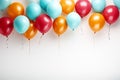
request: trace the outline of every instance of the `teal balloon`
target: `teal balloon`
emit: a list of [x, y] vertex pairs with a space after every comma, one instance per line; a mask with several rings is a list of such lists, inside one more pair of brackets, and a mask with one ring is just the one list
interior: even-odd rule
[[41, 14], [42, 10], [39, 4], [35, 3], [34, 1], [33, 3], [31, 3], [27, 6], [26, 10], [26, 14], [30, 20], [34, 20]]
[[61, 15], [62, 11], [62, 7], [61, 6], [59, 2], [58, 4], [55, 0], [55, 2], [51, 2], [47, 7], [47, 12], [50, 17], [54, 19]]
[[27, 0], [28, 3], [37, 2], [37, 0]]
[[16, 31], [17, 32], [20, 34], [21, 34], [25, 33], [28, 29], [30, 25], [30, 23], [29, 19], [25, 16], [21, 16], [23, 15], [16, 17], [14, 21], [14, 28]]
[[47, 6], [48, 6], [51, 1], [52, 3], [52, 0], [40, 0], [39, 3], [41, 7], [44, 11], [47, 11]]
[[12, 0], [0, 0], [0, 10], [4, 10], [10, 5], [11, 1]]
[[73, 30], [74, 30], [79, 26], [81, 21], [81, 17], [75, 12], [70, 12], [72, 13], [68, 14], [66, 19], [67, 21], [68, 26]]
[[120, 9], [120, 0], [113, 0], [114, 4]]
[[96, 12], [102, 12], [104, 9], [106, 5], [106, 1], [104, 0], [92, 0], [91, 4], [92, 3], [93, 10]]

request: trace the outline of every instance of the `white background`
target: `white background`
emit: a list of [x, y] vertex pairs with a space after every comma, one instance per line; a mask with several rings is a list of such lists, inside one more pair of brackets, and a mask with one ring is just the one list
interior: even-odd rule
[[[22, 35], [20, 35], [14, 31], [12, 33], [9, 37], [8, 42], [6, 38], [1, 35], [0, 36], [0, 80], [120, 80], [120, 25], [120, 19], [114, 24], [111, 26], [110, 37], [110, 41], [109, 38], [108, 34], [109, 32], [109, 28], [108, 24], [106, 24], [103, 30], [94, 35], [92, 31], [90, 29], [88, 23], [88, 21], [90, 14], [87, 17], [83, 18], [81, 23], [79, 27], [76, 31], [72, 32], [74, 31], [68, 29], [59, 39], [52, 29], [40, 39], [41, 33], [40, 35], [39, 31], [35, 38], [33, 38], [30, 42], [30, 48], [29, 45], [29, 41]], [[17, 1], [21, 2], [26, 6], [27, 4], [25, 0], [15, 0], [12, 2]], [[107, 1], [107, 5], [112, 4], [112, 0]]]

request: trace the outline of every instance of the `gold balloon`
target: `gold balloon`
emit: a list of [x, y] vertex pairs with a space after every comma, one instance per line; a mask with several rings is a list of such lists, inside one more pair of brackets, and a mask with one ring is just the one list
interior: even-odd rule
[[21, 3], [17, 2], [16, 2], [12, 3], [12, 4], [8, 6], [7, 11], [8, 16], [14, 19], [15, 18], [20, 15], [24, 15], [24, 7]]
[[99, 31], [103, 28], [105, 24], [105, 20], [102, 14], [98, 13], [94, 13], [90, 16], [89, 21], [89, 23], [90, 27], [94, 33], [98, 32]]
[[53, 24], [53, 28], [56, 34], [58, 34], [58, 36], [59, 36], [64, 33], [67, 29], [68, 26], [67, 25], [66, 18], [64, 16], [60, 16], [54, 20]]
[[75, 5], [75, 4], [74, 0], [60, 0], [60, 3], [62, 7], [62, 9], [65, 14], [69, 14], [70, 12], [74, 11]]
[[29, 28], [24, 34], [25, 37], [29, 40], [33, 38], [37, 33], [37, 30], [34, 25], [34, 22], [31, 21], [30, 23], [30, 27]]

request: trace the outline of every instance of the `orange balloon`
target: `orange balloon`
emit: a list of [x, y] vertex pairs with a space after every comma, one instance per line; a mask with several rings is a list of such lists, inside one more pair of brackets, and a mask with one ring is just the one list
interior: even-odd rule
[[61, 16], [57, 18], [56, 18], [53, 23], [53, 28], [56, 34], [58, 34], [58, 36], [59, 36], [64, 33], [67, 29], [68, 25], [67, 27], [67, 23], [65, 17]]
[[60, 0], [60, 3], [62, 7], [62, 9], [65, 14], [69, 14], [69, 13], [74, 11], [75, 5], [75, 4], [74, 0]]
[[8, 13], [9, 17], [13, 18], [13, 19], [20, 15], [24, 15], [24, 7], [21, 3], [17, 2], [16, 2], [12, 3], [12, 4], [8, 6], [7, 11], [7, 15]]
[[98, 13], [94, 13], [90, 16], [89, 21], [89, 23], [90, 27], [94, 33], [98, 32], [99, 31], [103, 28], [105, 24], [105, 20], [102, 14]]
[[24, 34], [24, 35], [29, 41], [31, 39], [37, 34], [37, 30], [35, 26], [34, 27], [34, 22], [31, 21], [30, 23], [30, 27], [29, 28]]

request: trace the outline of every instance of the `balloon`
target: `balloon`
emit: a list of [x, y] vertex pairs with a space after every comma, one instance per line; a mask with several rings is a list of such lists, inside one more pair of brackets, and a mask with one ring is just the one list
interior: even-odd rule
[[56, 2], [51, 2], [47, 7], [47, 12], [49, 16], [55, 19], [56, 18], [60, 15], [61, 15], [62, 11], [62, 8], [60, 4]]
[[104, 0], [92, 0], [91, 4], [92, 3], [93, 10], [96, 12], [102, 12], [104, 9], [106, 5], [106, 1]]
[[57, 18], [56, 18], [53, 23], [53, 28], [56, 34], [58, 34], [58, 36], [59, 36], [64, 33], [67, 29], [68, 25], [67, 27], [67, 23], [65, 17], [61, 16]]
[[40, 3], [41, 8], [45, 11], [47, 11], [47, 7], [50, 2], [52, 2], [52, 0], [40, 0], [39, 5]]
[[37, 33], [37, 29], [35, 28], [33, 20], [32, 22], [31, 20], [29, 28], [24, 34], [25, 37], [29, 40], [33, 38]]
[[37, 0], [27, 0], [28, 3], [37, 2], [39, 1]]
[[99, 31], [103, 28], [105, 24], [105, 20], [103, 15], [99, 13], [94, 13], [90, 16], [89, 20], [89, 23], [90, 27], [94, 33], [98, 32]]
[[74, 0], [60, 0], [60, 3], [62, 7], [62, 11], [66, 14], [70, 14], [69, 13], [74, 11], [75, 4]]
[[90, 2], [87, 0], [78, 0], [75, 6], [76, 11], [82, 18], [86, 16], [91, 10], [91, 6], [92, 7]]
[[12, 4], [8, 6], [7, 11], [8, 16], [14, 19], [15, 18], [20, 15], [24, 15], [24, 7], [21, 3], [17, 2], [16, 2], [12, 3]]
[[119, 17], [119, 11], [117, 7], [113, 5], [111, 5], [107, 6], [104, 10], [103, 13], [102, 13], [105, 18], [105, 20], [108, 22], [106, 23], [113, 24], [116, 20], [117, 22], [117, 20]]
[[79, 25], [81, 21], [81, 17], [76, 13], [75, 12], [71, 12], [71, 13], [67, 15], [67, 23], [69, 27], [73, 30], [77, 28]]
[[36, 18], [35, 25], [35, 26], [43, 35], [50, 30], [50, 29], [52, 25], [52, 19], [46, 14], [41, 14], [40, 16]]
[[25, 16], [21, 16], [23, 15], [16, 17], [14, 21], [14, 27], [16, 31], [20, 34], [21, 34], [25, 33], [28, 29], [30, 25], [29, 19]]
[[113, 0], [114, 4], [120, 9], [120, 0]]
[[0, 10], [4, 10], [10, 5], [11, 1], [12, 0], [0, 0]]
[[13, 30], [13, 20], [11, 18], [7, 17], [4, 17], [0, 18], [0, 33], [5, 36], [8, 37], [11, 33]]
[[38, 4], [34, 2], [32, 3], [31, 3], [27, 6], [26, 11], [26, 15], [27, 15], [29, 19], [34, 20], [39, 16], [42, 11], [41, 10], [41, 6], [40, 8], [39, 4]]

